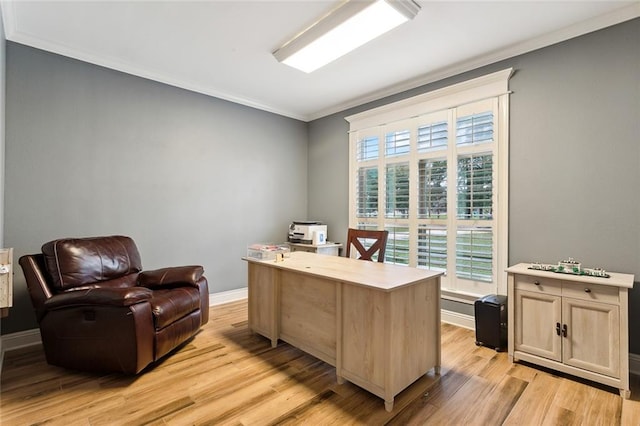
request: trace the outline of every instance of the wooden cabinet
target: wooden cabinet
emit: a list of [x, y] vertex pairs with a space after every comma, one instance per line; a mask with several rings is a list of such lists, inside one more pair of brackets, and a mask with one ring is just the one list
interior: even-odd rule
[[611, 273], [609, 278], [601, 278], [562, 274], [528, 269], [529, 264], [519, 264], [508, 269], [509, 356], [512, 361], [523, 360], [618, 388], [623, 397], [629, 398], [628, 341], [628, 289], [633, 286], [633, 275]]

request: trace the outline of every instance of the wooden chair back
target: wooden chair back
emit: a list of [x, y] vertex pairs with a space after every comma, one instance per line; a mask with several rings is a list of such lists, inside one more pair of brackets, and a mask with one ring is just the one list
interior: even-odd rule
[[[351, 257], [351, 247], [353, 246], [357, 251], [359, 256], [358, 259], [363, 260], [373, 261], [372, 257], [373, 257], [377, 251], [377, 261], [383, 263], [388, 235], [388, 231], [372, 230], [365, 230], [349, 228], [348, 231], [346, 253], [346, 257]], [[362, 240], [375, 240], [368, 249], [363, 245]]]

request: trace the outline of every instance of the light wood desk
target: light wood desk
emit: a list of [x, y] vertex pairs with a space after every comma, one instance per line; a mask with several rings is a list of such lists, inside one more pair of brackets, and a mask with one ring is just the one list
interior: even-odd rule
[[336, 367], [338, 382], [343, 383], [345, 379], [384, 399], [387, 412], [392, 410], [395, 396], [433, 368], [436, 374], [440, 374], [441, 358], [440, 315], [440, 273], [421, 269], [303, 252], [294, 252], [282, 261], [248, 259], [249, 329], [270, 339], [274, 348], [280, 339]]

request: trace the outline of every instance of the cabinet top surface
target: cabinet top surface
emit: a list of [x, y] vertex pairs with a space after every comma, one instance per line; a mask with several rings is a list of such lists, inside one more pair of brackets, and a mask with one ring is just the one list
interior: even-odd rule
[[342, 243], [331, 242], [327, 242], [324, 244], [309, 244], [299, 243], [287, 242], [287, 244], [294, 246], [300, 247], [311, 248], [335, 247], [342, 247]]
[[507, 273], [527, 275], [573, 282], [589, 283], [619, 287], [632, 288], [634, 281], [634, 275], [621, 273], [607, 272], [610, 276], [609, 278], [595, 277], [589, 276], [558, 273], [547, 271], [528, 269], [532, 265], [529, 263], [521, 263], [512, 266], [506, 269]]
[[244, 258], [246, 261], [272, 267], [326, 278], [347, 283], [374, 288], [380, 290], [389, 291], [443, 275], [442, 273], [424, 269], [367, 261], [358, 260], [344, 257], [332, 256], [297, 251], [291, 253], [289, 257], [285, 257], [282, 261], [277, 262], [273, 260], [261, 260], [249, 258]]

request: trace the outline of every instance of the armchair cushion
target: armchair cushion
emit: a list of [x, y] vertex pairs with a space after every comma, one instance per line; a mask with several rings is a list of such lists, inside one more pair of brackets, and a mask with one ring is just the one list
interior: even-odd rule
[[138, 284], [141, 286], [151, 288], [168, 286], [183, 285], [185, 284], [193, 286], [197, 286], [198, 280], [203, 276], [204, 270], [202, 266], [182, 266], [178, 267], [173, 267], [165, 268], [149, 271], [143, 271], [138, 276]]
[[200, 294], [198, 289], [194, 287], [183, 286], [183, 287], [168, 289], [157, 289], [152, 292], [153, 296], [151, 302], [153, 316], [155, 329], [159, 330], [171, 324], [193, 312], [200, 310]]
[[131, 238], [124, 236], [110, 236], [108, 237], [58, 239], [44, 244], [42, 248], [47, 269], [52, 281], [52, 286], [55, 290], [60, 291], [119, 278], [142, 271], [141, 259], [136, 246]]
[[120, 288], [107, 288], [94, 287], [90, 288], [76, 289], [54, 295], [45, 301], [44, 305], [46, 310], [51, 310], [59, 308], [65, 308], [81, 306], [129, 306], [138, 303], [150, 300], [153, 294], [151, 290], [142, 287]]

